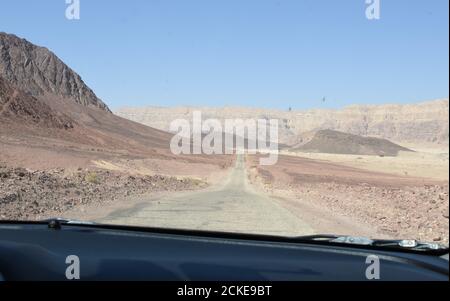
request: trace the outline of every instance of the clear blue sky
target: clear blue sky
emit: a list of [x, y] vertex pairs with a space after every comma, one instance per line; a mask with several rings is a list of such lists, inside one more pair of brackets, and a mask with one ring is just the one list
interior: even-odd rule
[[[0, 31], [12, 33], [50, 49], [82, 76], [86, 83], [113, 109], [122, 106], [164, 105], [235, 105], [280, 108], [340, 107], [356, 103], [409, 103], [448, 96], [449, 64], [448, 0], [381, 0], [381, 20], [369, 22], [365, 17], [365, 0], [128, 0], [81, 0], [81, 21], [68, 21], [65, 17], [66, 0], [0, 0]], [[323, 97], [327, 97], [325, 104], [321, 101]]]

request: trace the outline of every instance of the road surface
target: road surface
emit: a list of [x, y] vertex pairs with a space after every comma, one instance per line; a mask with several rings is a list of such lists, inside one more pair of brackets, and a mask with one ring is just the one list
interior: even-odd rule
[[243, 156], [239, 156], [233, 169], [223, 183], [202, 191], [192, 192], [187, 192], [145, 200], [134, 208], [117, 211], [98, 221], [104, 223], [132, 225], [167, 228], [203, 230], [291, 236], [302, 235], [309, 235], [314, 233], [313, 229], [307, 224], [269, 197], [254, 190], [248, 182], [247, 173], [244, 162]]

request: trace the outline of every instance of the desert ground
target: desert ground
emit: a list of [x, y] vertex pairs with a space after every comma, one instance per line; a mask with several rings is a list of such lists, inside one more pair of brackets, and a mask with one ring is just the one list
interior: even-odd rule
[[[427, 152], [402, 154], [398, 157], [388, 157], [301, 153], [280, 156], [278, 165], [263, 167], [257, 165], [257, 156], [249, 160], [249, 166], [251, 182], [257, 187], [273, 197], [280, 199], [285, 206], [291, 210], [316, 212], [316, 216], [329, 215], [337, 217], [345, 217], [376, 232], [378, 237], [405, 238], [413, 238], [448, 244], [449, 214], [448, 155], [437, 150]], [[326, 221], [322, 218], [310, 220], [311, 225], [320, 225]], [[361, 228], [354, 228], [350, 235], [363, 235]], [[328, 222], [328, 229], [335, 229]]]
[[[314, 154], [314, 158], [309, 158], [307, 153], [290, 156], [282, 155], [276, 165], [263, 167], [258, 165], [258, 156], [241, 156], [228, 168], [217, 170], [208, 178], [199, 178], [196, 182], [187, 181], [182, 185], [175, 181], [172, 185], [180, 189], [134, 189], [140, 194], [121, 195], [113, 200], [82, 203], [60, 213], [61, 217], [104, 223], [159, 227], [295, 236], [315, 234], [333, 234], [400, 239], [419, 239], [448, 245], [448, 228], [449, 194], [448, 179], [442, 178], [389, 173], [393, 169], [388, 167], [393, 158], [371, 156], [358, 161], [358, 167], [350, 166], [352, 156], [336, 156], [324, 154]], [[407, 156], [396, 164], [408, 165], [411, 170], [417, 170], [426, 166], [423, 171], [440, 171], [442, 166], [429, 158], [416, 153], [414, 161]], [[119, 164], [113, 166], [103, 163], [102, 167], [110, 170], [124, 168]], [[384, 171], [378, 162], [383, 159], [387, 160]], [[441, 152], [434, 152], [440, 155], [435, 158], [441, 158]]]
[[389, 173], [403, 176], [407, 175], [420, 178], [425, 178], [439, 180], [449, 180], [449, 151], [448, 147], [442, 146], [433, 147], [429, 146], [425, 148], [416, 144], [406, 144], [406, 146], [415, 152], [399, 152], [398, 156], [394, 157], [386, 157], [367, 155], [328, 154], [324, 153], [314, 153], [283, 151], [280, 153], [291, 156], [295, 156], [317, 160], [328, 162], [338, 163], [347, 166], [383, 173]]
[[176, 228], [297, 236], [313, 234], [335, 234], [365, 236], [381, 238], [409, 238], [448, 244], [449, 215], [448, 154], [439, 150], [401, 153], [398, 157], [391, 157], [303, 153], [282, 154], [275, 166], [259, 166], [258, 156], [228, 157], [208, 161], [188, 156], [182, 160], [167, 160], [164, 156], [151, 158], [87, 153], [74, 149], [59, 148], [57, 156], [52, 148], [12, 144], [5, 144], [9, 151], [2, 154], [3, 162], [16, 156], [26, 159], [25, 153], [30, 152], [38, 157], [32, 168], [12, 167], [13, 163], [20, 165], [15, 159], [0, 167], [0, 214], [3, 219], [40, 220], [57, 217], [104, 223]]

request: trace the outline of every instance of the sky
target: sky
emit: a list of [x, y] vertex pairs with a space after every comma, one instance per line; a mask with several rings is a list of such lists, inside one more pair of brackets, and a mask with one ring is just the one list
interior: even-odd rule
[[12, 33], [51, 50], [80, 75], [99, 97], [113, 109], [125, 106], [242, 106], [281, 109], [338, 108], [355, 104], [414, 103], [448, 96], [449, 86], [449, 0], [380, 0], [380, 20], [367, 20], [365, 0], [127, 0], [80, 0], [80, 20], [66, 19], [66, 0], [0, 0], [0, 31]]

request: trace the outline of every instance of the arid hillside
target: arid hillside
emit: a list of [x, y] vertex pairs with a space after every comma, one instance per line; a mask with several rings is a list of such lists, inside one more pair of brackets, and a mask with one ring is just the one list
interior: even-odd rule
[[[54, 53], [43, 47], [36, 46], [24, 39], [0, 32], [0, 130], [2, 150], [0, 160], [9, 165], [20, 167], [45, 168], [86, 166], [97, 160], [124, 159], [151, 159], [171, 160], [175, 159], [169, 149], [171, 134], [122, 118], [111, 113], [109, 109], [69, 66], [64, 64]], [[228, 159], [206, 157], [176, 157], [180, 161], [209, 164], [223, 166]]]
[[70, 129], [74, 127], [74, 121], [67, 116], [62, 114], [60, 114], [53, 110], [44, 102], [14, 87], [0, 76], [0, 116], [4, 122], [3, 127], [7, 127], [7, 123], [13, 124], [15, 123], [24, 126], [28, 125], [38, 128], [61, 129]]

